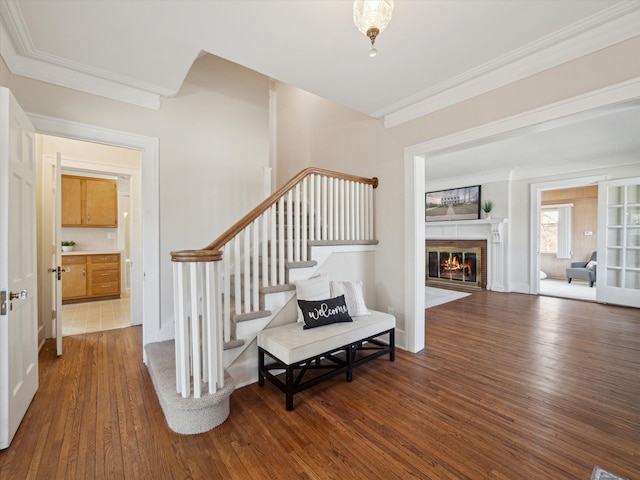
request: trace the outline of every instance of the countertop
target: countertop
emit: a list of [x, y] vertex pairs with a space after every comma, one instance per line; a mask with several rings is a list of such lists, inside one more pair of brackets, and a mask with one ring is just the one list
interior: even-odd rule
[[68, 252], [62, 252], [62, 256], [73, 255], [90, 255], [111, 254], [118, 254], [123, 252], [115, 249], [93, 250], [75, 250]]

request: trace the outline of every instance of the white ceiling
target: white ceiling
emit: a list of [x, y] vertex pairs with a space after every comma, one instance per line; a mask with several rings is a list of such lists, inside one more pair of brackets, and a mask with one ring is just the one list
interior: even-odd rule
[[[368, 57], [368, 39], [353, 26], [351, 0], [127, 0], [0, 0], [0, 53], [13, 73], [151, 108], [160, 108], [162, 97], [176, 95], [194, 60], [205, 51], [371, 116], [382, 118], [387, 128], [640, 34], [640, 0], [396, 0], [392, 22], [377, 40], [378, 57]], [[526, 147], [532, 153], [541, 147], [538, 140]], [[495, 159], [497, 153], [485, 147], [482, 154]]]
[[427, 182], [438, 182], [444, 180], [455, 183], [465, 177], [476, 177], [481, 174], [483, 179], [518, 178], [527, 178], [545, 175], [563, 168], [573, 170], [576, 165], [582, 170], [620, 165], [637, 164], [637, 175], [640, 175], [640, 100], [589, 111], [493, 137], [440, 152], [427, 158], [425, 175]]

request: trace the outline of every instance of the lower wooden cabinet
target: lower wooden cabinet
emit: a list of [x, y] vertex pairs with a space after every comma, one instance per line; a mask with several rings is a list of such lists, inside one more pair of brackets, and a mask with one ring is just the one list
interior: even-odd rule
[[62, 294], [63, 302], [68, 299], [83, 298], [87, 296], [87, 277], [86, 273], [87, 263], [87, 257], [83, 255], [75, 255], [71, 256], [62, 256], [62, 264], [64, 271], [62, 275]]
[[63, 303], [120, 298], [120, 254], [98, 254], [94, 255], [66, 255], [62, 257], [62, 264], [65, 271], [62, 278], [62, 297]]

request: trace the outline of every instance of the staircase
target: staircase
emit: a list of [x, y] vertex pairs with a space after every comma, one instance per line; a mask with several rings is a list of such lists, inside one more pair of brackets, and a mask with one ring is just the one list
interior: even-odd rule
[[373, 224], [373, 191], [377, 186], [377, 180], [313, 168], [301, 172], [204, 249], [173, 252], [174, 286], [175, 340], [145, 345], [149, 369], [169, 426], [176, 432], [186, 434], [205, 432], [225, 421], [230, 412], [229, 397], [235, 388], [234, 378], [257, 378], [257, 358], [254, 341], [260, 331], [273, 322], [284, 323], [294, 321], [295, 315], [286, 315], [287, 306], [295, 312], [295, 281], [311, 276], [323, 262], [328, 250], [349, 246], [375, 244]]

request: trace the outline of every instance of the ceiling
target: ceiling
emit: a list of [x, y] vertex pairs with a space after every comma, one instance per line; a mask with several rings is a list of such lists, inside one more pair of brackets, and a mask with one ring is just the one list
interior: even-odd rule
[[[204, 51], [381, 120], [389, 128], [543, 70], [640, 34], [640, 0], [428, 0], [396, 0], [393, 17], [388, 28], [377, 39], [378, 56], [368, 57], [368, 39], [353, 26], [351, 0], [135, 0], [0, 0], [0, 52], [12, 73], [150, 108], [161, 108], [162, 98], [176, 95], [193, 62]], [[485, 146], [481, 154], [495, 158], [496, 153]], [[549, 145], [560, 140], [549, 134]], [[537, 140], [529, 149], [542, 148]], [[451, 153], [451, 162], [462, 160]]]
[[476, 177], [481, 174], [484, 180], [511, 178], [529, 178], [559, 171], [562, 167], [573, 171], [576, 164], [582, 170], [636, 164], [640, 176], [640, 136], [637, 129], [640, 124], [640, 99], [622, 104], [596, 109], [525, 128], [501, 135], [436, 153], [427, 159], [425, 175], [427, 182], [438, 182], [444, 180], [455, 183], [463, 177]]

